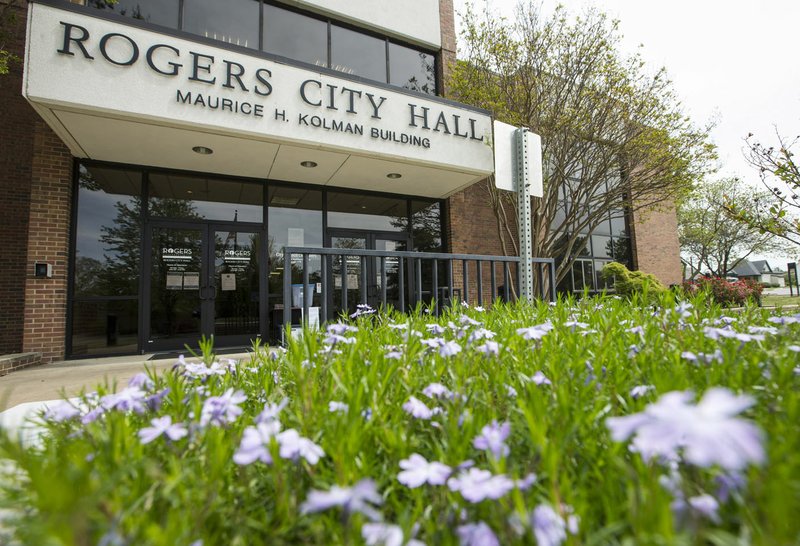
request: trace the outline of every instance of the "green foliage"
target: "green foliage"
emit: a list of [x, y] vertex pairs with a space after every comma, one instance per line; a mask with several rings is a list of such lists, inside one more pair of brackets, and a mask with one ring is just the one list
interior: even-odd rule
[[713, 302], [721, 306], [743, 306], [749, 303], [760, 305], [764, 284], [750, 279], [742, 279], [732, 282], [722, 278], [702, 276], [694, 280], [686, 281], [683, 286], [685, 292], [691, 295], [699, 291], [706, 291]]
[[631, 271], [624, 265], [617, 262], [612, 262], [605, 265], [601, 272], [603, 279], [609, 283], [613, 282], [614, 288], [617, 294], [630, 298], [637, 296], [641, 296], [646, 300], [659, 298], [667, 289], [654, 275], [638, 271]]
[[[708, 135], [709, 127], [698, 127], [684, 115], [665, 69], [651, 70], [639, 55], [622, 54], [620, 24], [594, 8], [574, 17], [561, 6], [550, 15], [543, 14], [539, 2], [521, 2], [513, 20], [500, 19], [487, 7], [479, 14], [469, 7], [463, 17], [460, 53], [463, 59], [453, 66], [445, 89], [453, 98], [488, 109], [496, 119], [517, 126], [524, 126], [541, 135], [545, 168], [543, 198], [533, 200], [534, 255], [561, 257], [557, 273], [559, 281], [566, 275], [582, 249], [580, 238], [608, 220], [609, 215], [621, 216], [622, 211], [650, 207], [687, 196], [694, 183], [710, 170], [715, 152]], [[489, 183], [487, 187], [498, 221], [501, 239], [514, 232], [516, 199], [505, 198]]]
[[[800, 325], [787, 323], [761, 341], [744, 343], [736, 339], [709, 339], [703, 327], [722, 320], [721, 309], [701, 293], [691, 309], [676, 306], [672, 292], [664, 292], [653, 307], [610, 297], [561, 300], [557, 305], [498, 305], [488, 313], [460, 306], [438, 318], [425, 314], [359, 317], [353, 343], [340, 343], [327, 351], [323, 333], [307, 332], [284, 351], [259, 348], [251, 359], [228, 366], [222, 358], [217, 373], [198, 380], [184, 375], [185, 366], [151, 375], [155, 391], [170, 389], [159, 409], [138, 413], [113, 410], [85, 426], [77, 419], [42, 424], [46, 433], [37, 444], [24, 446], [2, 434], [0, 453], [3, 459], [0, 499], [4, 511], [0, 542], [40, 546], [114, 544], [187, 546], [202, 538], [204, 545], [361, 544], [362, 515], [344, 516], [339, 508], [304, 516], [299, 510], [311, 490], [352, 485], [362, 478], [373, 478], [384, 499], [382, 517], [429, 545], [458, 545], [455, 529], [465, 521], [485, 521], [505, 545], [535, 543], [528, 524], [530, 511], [542, 503], [572, 506], [580, 518], [579, 533], [566, 542], [571, 545], [797, 544], [800, 530], [800, 377], [793, 345], [800, 339]], [[714, 386], [753, 396], [756, 403], [743, 415], [765, 431], [766, 463], [745, 469], [746, 486], [720, 505], [718, 522], [696, 517], [682, 521], [672, 512], [673, 494], [661, 484], [670, 474], [669, 465], [645, 461], [626, 444], [612, 441], [606, 419], [640, 412], [666, 392], [692, 390], [699, 396]], [[500, 499], [471, 504], [445, 486], [406, 487], [398, 482], [399, 462], [414, 453], [454, 466], [472, 458], [477, 467], [517, 478], [536, 472], [538, 482], [527, 491], [514, 490]], [[245, 431], [268, 402], [277, 403], [286, 397], [288, 404], [279, 416], [284, 429], [293, 428], [322, 447], [326, 455], [315, 465], [281, 459], [273, 444], [274, 464], [236, 465], [232, 460]], [[246, 395], [242, 415], [229, 425], [201, 427], [199, 421], [206, 398], [240, 388]], [[510, 422], [509, 455], [497, 462], [472, 445], [476, 435], [493, 420]], [[679, 466], [684, 495], [717, 494], [720, 469]], [[137, 435], [155, 417], [168, 416], [190, 428], [188, 437], [172, 442], [162, 437], [143, 445]], [[461, 344], [462, 352], [447, 358], [423, 344], [433, 323], [442, 326], [444, 339]], [[482, 324], [500, 345], [499, 356], [486, 356], [475, 349], [486, 340], [467, 341], [479, 327], [469, 325], [462, 314]], [[401, 408], [411, 395], [443, 411], [429, 420], [415, 420]], [[736, 331], [769, 324], [767, 311], [750, 306], [736, 316]], [[553, 328], [539, 341], [526, 341], [516, 330], [549, 321]], [[457, 396], [434, 401], [421, 393], [432, 382], [442, 383]], [[696, 364], [682, 358], [683, 351], [720, 355], [712, 364]], [[653, 385], [653, 390], [637, 398], [630, 391], [637, 385]], [[345, 412], [330, 412], [331, 400], [348, 404]], [[553, 384], [538, 384], [530, 378], [541, 371]], [[211, 363], [210, 344], [203, 343], [202, 359]], [[100, 397], [116, 389], [112, 384], [98, 387]]]

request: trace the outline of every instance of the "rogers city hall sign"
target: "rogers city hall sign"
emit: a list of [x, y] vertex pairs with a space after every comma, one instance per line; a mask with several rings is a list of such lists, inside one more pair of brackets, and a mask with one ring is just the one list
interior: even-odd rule
[[[395, 146], [431, 149], [438, 143], [448, 146], [458, 139], [484, 147], [488, 116], [455, 106], [340, 78], [310, 70], [166, 36], [137, 28], [116, 24], [114, 28], [93, 28], [101, 25], [74, 21], [64, 18], [58, 21], [56, 52], [63, 62], [102, 64], [101, 71], [135, 70], [149, 74], [150, 78], [139, 83], [171, 88], [169, 95], [148, 93], [148, 102], [169, 97], [172, 106], [193, 111], [180, 117], [212, 112], [267, 124], [275, 132], [283, 132], [281, 126], [292, 127], [295, 135], [300, 130], [370, 139]], [[89, 23], [110, 23], [99, 19], [91, 19]]]

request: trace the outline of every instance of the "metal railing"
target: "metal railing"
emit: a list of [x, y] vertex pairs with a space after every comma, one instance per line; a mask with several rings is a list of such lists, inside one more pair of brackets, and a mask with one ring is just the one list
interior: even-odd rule
[[[360, 303], [376, 307], [387, 305], [390, 281], [397, 294], [395, 305], [401, 313], [421, 302], [430, 305], [437, 317], [442, 306], [455, 299], [470, 303], [474, 300], [479, 305], [484, 305], [486, 284], [485, 269], [488, 264], [489, 301], [500, 299], [507, 301], [518, 298], [520, 282], [519, 257], [461, 254], [333, 248], [284, 247], [283, 279], [283, 325], [291, 324], [293, 295], [292, 290], [292, 273], [298, 270], [302, 287], [302, 316], [304, 321], [308, 320], [313, 294], [309, 294], [310, 279], [309, 262], [311, 257], [320, 257], [320, 267], [317, 274], [321, 285], [320, 304], [320, 320], [324, 322], [340, 311], [349, 309], [349, 290], [358, 289]], [[531, 258], [534, 269], [534, 279], [541, 298], [555, 301], [556, 297], [554, 260], [549, 258]], [[350, 265], [357, 265], [357, 286], [350, 287]], [[459, 262], [461, 275], [456, 284], [454, 273]], [[339, 306], [335, 305], [333, 292], [338, 290]], [[439, 283], [440, 267], [446, 281]], [[502, 276], [503, 284], [498, 286], [498, 276]], [[387, 261], [391, 261], [391, 270], [387, 270]], [[338, 276], [334, 260], [338, 260]]]

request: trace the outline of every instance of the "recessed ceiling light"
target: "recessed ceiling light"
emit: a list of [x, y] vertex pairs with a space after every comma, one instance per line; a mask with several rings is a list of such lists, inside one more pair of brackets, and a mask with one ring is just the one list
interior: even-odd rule
[[390, 173], [386, 175], [387, 178], [394, 179], [398, 179], [402, 177], [403, 176], [399, 173]]
[[195, 152], [202, 155], [208, 155], [213, 154], [213, 150], [207, 147], [201, 146], [196, 146], [191, 149]]
[[302, 166], [308, 168], [313, 168], [317, 166], [318, 165], [316, 162], [312, 161], [304, 161], [299, 164]]

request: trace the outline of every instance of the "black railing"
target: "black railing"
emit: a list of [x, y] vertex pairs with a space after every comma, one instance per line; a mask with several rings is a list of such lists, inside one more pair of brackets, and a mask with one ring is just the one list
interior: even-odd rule
[[[308, 288], [321, 283], [319, 303], [319, 321], [327, 321], [344, 309], [349, 311], [355, 303], [377, 307], [391, 304], [402, 312], [421, 303], [427, 304], [435, 314], [454, 300], [481, 305], [487, 300], [485, 290], [489, 290], [489, 302], [498, 299], [509, 301], [518, 299], [520, 280], [519, 257], [333, 248], [284, 247], [283, 292], [283, 325], [292, 324], [292, 305], [297, 299], [293, 293], [292, 275], [302, 278], [298, 309], [302, 309], [302, 320], [307, 322], [316, 290]], [[540, 297], [552, 301], [556, 300], [554, 259], [533, 257], [534, 284]], [[313, 286], [309, 266], [310, 257], [319, 257], [319, 269], [314, 271]], [[460, 279], [454, 279], [456, 261], [461, 263]], [[358, 290], [357, 302], [350, 301], [350, 290]], [[488, 286], [484, 275], [487, 265], [489, 270]], [[498, 275], [502, 276], [502, 284], [498, 285]], [[440, 283], [440, 273], [446, 278]], [[349, 286], [353, 280], [357, 286]]]

